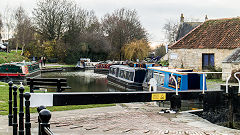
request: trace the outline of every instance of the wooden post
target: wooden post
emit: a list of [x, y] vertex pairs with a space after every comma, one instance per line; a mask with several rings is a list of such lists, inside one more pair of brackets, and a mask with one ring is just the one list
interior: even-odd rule
[[61, 83], [59, 77], [57, 80], [57, 92], [61, 92]]
[[33, 89], [33, 80], [34, 79], [30, 78], [30, 92], [33, 93], [34, 92]]
[[12, 96], [13, 92], [12, 94], [12, 88], [13, 82], [11, 81], [8, 83], [9, 87], [9, 103], [8, 101], [9, 105], [9, 113], [8, 117], [9, 121], [8, 125], [11, 126], [12, 126], [13, 122], [13, 119], [12, 108], [13, 110], [12, 105]]
[[30, 115], [30, 100], [29, 100], [31, 96], [29, 92], [27, 92], [24, 94], [25, 100], [25, 129], [26, 135], [30, 135], [31, 134], [31, 130]]
[[24, 113], [23, 104], [23, 100], [24, 96], [23, 98], [24, 87], [20, 87], [19, 90], [19, 96], [20, 102], [19, 106], [20, 104], [19, 109], [19, 135], [24, 135]]
[[17, 135], [18, 128], [17, 117], [17, 91], [18, 87], [17, 86], [13, 86], [13, 95], [14, 99], [13, 110], [13, 135]]

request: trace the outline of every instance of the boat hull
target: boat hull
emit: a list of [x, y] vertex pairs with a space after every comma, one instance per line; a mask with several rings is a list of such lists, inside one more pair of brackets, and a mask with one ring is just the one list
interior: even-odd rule
[[143, 90], [142, 83], [133, 82], [129, 82], [115, 77], [108, 75], [108, 84], [111, 85], [115, 86], [121, 89], [128, 91], [141, 91]]
[[28, 77], [36, 78], [34, 77], [39, 77], [41, 75], [41, 71], [39, 70], [36, 71], [31, 73], [26, 74], [18, 73], [0, 73], [0, 81], [5, 82], [13, 81], [14, 82], [19, 82], [23, 81], [21, 82], [26, 81], [24, 80]]

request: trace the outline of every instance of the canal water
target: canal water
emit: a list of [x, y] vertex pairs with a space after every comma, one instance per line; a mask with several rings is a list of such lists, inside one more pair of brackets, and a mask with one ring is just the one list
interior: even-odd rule
[[65, 92], [108, 92], [121, 91], [125, 91], [110, 85], [108, 85], [107, 75], [94, 73], [94, 71], [92, 70], [82, 70], [82, 71], [64, 72], [54, 72], [42, 73], [42, 75], [40, 75], [44, 78], [67, 78], [67, 84], [72, 88], [64, 91]]

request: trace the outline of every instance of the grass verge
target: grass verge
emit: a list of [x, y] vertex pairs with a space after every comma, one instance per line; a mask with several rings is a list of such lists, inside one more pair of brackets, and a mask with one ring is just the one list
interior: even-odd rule
[[[8, 106], [9, 92], [9, 88], [7, 83], [0, 82], [0, 115], [8, 115]], [[82, 109], [91, 108], [102, 107], [113, 106], [116, 104], [95, 104], [91, 105], [78, 105], [64, 106], [60, 106], [48, 107], [46, 108], [52, 112], [55, 111], [63, 111], [67, 110]], [[36, 113], [37, 111], [37, 109], [35, 108], [31, 108], [30, 111], [32, 113]], [[29, 87], [26, 86], [25, 88], [25, 92], [29, 92]], [[17, 99], [19, 100], [19, 98]], [[19, 101], [17, 102], [19, 103]], [[19, 104], [17, 105], [19, 106]]]
[[205, 81], [210, 82], [222, 83], [226, 83], [225, 82], [221, 80], [223, 79], [208, 79]]
[[12, 51], [10, 53], [2, 52], [0, 52], [0, 64], [5, 63], [16, 62], [20, 62], [24, 60], [27, 61], [29, 61], [29, 59], [25, 58], [27, 57], [21, 56], [18, 52]]

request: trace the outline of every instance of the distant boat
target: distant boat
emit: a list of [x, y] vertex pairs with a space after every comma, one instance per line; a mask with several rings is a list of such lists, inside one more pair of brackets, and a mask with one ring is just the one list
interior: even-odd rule
[[96, 64], [100, 63], [98, 62], [90, 62], [92, 61], [88, 58], [80, 58], [75, 67], [77, 68], [86, 69], [94, 69]]
[[38, 62], [15, 62], [13, 63], [8, 63], [0, 64], [0, 80], [3, 81], [7, 82], [11, 80], [12, 81], [21, 81], [26, 79], [26, 77], [35, 77], [40, 75], [41, 73]]
[[108, 83], [115, 86], [128, 91], [142, 91], [143, 89], [142, 84], [146, 73], [146, 69], [137, 67], [131, 67], [124, 65], [111, 65], [109, 69], [109, 73], [107, 77], [108, 79]]

